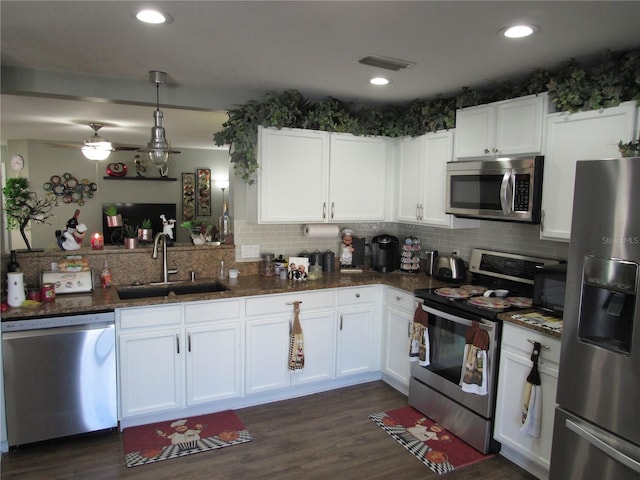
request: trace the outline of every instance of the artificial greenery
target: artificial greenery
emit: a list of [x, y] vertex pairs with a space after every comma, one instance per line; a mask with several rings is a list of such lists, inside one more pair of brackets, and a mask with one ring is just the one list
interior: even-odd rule
[[3, 189], [4, 201], [4, 205], [7, 218], [7, 230], [13, 230], [18, 229], [28, 250], [31, 250], [31, 245], [27, 236], [26, 231], [31, 221], [38, 223], [44, 224], [48, 218], [52, 216], [51, 211], [56, 204], [55, 202], [47, 198], [43, 199], [39, 199], [35, 191], [30, 191], [27, 178], [17, 177], [7, 179], [6, 185]]
[[417, 99], [407, 104], [382, 107], [370, 107], [343, 102], [332, 97], [314, 102], [296, 90], [286, 90], [282, 94], [268, 93], [259, 101], [252, 100], [229, 111], [229, 116], [221, 131], [214, 134], [214, 142], [219, 146], [228, 145], [235, 173], [251, 184], [258, 167], [257, 158], [257, 139], [258, 127], [301, 128], [335, 132], [346, 132], [358, 135], [381, 135], [390, 137], [417, 136], [430, 132], [455, 127], [456, 109], [548, 91], [552, 103], [558, 111], [576, 112], [583, 110], [595, 110], [618, 105], [622, 101], [635, 100], [640, 103], [640, 50], [623, 52], [607, 52], [602, 60], [583, 65], [572, 59], [553, 72], [537, 69], [528, 76], [479, 88], [464, 87], [458, 95], [447, 98]]
[[139, 226], [138, 225], [124, 224], [123, 227], [123, 233], [125, 238], [137, 238], [138, 236], [138, 230]]
[[114, 205], [112, 204], [105, 207], [105, 214], [108, 216], [115, 216], [118, 214], [117, 207]]
[[640, 156], [640, 138], [638, 141], [634, 141], [626, 143], [619, 141], [618, 146], [619, 151], [622, 157], [629, 157]]
[[191, 233], [204, 236], [212, 234], [213, 224], [209, 221], [205, 219], [201, 218], [195, 218], [192, 220], [183, 222], [179, 225], [186, 229]]

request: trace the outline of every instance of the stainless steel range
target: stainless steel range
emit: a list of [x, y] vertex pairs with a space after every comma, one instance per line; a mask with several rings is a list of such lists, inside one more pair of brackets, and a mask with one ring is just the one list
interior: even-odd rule
[[[492, 439], [501, 336], [501, 323], [497, 317], [498, 313], [531, 307], [535, 266], [561, 263], [555, 260], [477, 249], [473, 249], [469, 266], [472, 276], [470, 284], [434, 289], [418, 289], [414, 293], [428, 317], [428, 362], [412, 362], [411, 369], [409, 404], [481, 452], [486, 453], [499, 451], [501, 445]], [[482, 365], [483, 383], [480, 393], [470, 393], [469, 388], [462, 389], [461, 378], [465, 361], [465, 348], [467, 335], [473, 327], [485, 331], [488, 338], [488, 347], [482, 349], [487, 353]], [[496, 293], [507, 296], [496, 297]], [[419, 364], [430, 363], [426, 367]]]

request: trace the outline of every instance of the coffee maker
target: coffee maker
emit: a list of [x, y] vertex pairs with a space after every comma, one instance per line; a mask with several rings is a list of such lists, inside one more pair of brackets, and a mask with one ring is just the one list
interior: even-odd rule
[[383, 273], [395, 271], [399, 265], [399, 253], [398, 255], [399, 243], [398, 238], [387, 234], [383, 234], [372, 238], [373, 268], [376, 270]]

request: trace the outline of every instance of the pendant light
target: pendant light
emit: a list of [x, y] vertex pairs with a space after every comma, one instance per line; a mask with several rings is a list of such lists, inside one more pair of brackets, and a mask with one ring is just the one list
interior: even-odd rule
[[104, 125], [100, 123], [90, 123], [89, 125], [94, 131], [94, 136], [84, 140], [81, 151], [87, 159], [95, 161], [101, 161], [107, 159], [112, 151], [114, 150], [112, 143], [99, 136], [98, 132]]
[[159, 85], [165, 83], [167, 73], [159, 71], [149, 71], [149, 80], [156, 85], [156, 109], [154, 112], [154, 126], [151, 130], [151, 138], [146, 147], [138, 150], [140, 152], [148, 153], [151, 160], [158, 168], [162, 177], [168, 176], [168, 160], [169, 154], [176, 154], [182, 152], [171, 149], [170, 142], [166, 140], [165, 134], [165, 130], [162, 126], [163, 113], [159, 110]]

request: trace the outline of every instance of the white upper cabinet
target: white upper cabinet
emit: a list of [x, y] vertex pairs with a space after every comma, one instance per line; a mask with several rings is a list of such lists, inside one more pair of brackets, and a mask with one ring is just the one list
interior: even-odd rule
[[450, 228], [470, 228], [479, 226], [476, 220], [460, 219], [445, 213], [446, 201], [446, 163], [452, 160], [454, 136], [453, 130], [431, 133], [418, 137], [408, 137], [398, 140], [396, 195], [397, 201], [396, 219], [398, 222]]
[[288, 223], [327, 222], [329, 169], [329, 133], [298, 129], [269, 129], [259, 128], [259, 146], [258, 159], [260, 167], [258, 173], [259, 223]]
[[548, 111], [548, 94], [543, 93], [458, 110], [456, 116], [455, 159], [487, 157], [510, 154], [537, 154], [542, 152], [543, 142], [543, 130], [544, 118]]
[[387, 195], [386, 177], [387, 171], [388, 139], [376, 137], [364, 137], [300, 129], [270, 129], [260, 128], [258, 161], [260, 166], [258, 179], [259, 223], [289, 223], [355, 221], [384, 221]]
[[628, 142], [635, 138], [637, 109], [634, 102], [625, 102], [616, 107], [599, 110], [581, 112], [570, 114], [565, 112], [548, 115], [546, 122], [547, 137], [543, 181], [541, 238], [552, 240], [570, 240], [575, 172], [576, 161], [621, 157], [617, 145], [619, 141]]

